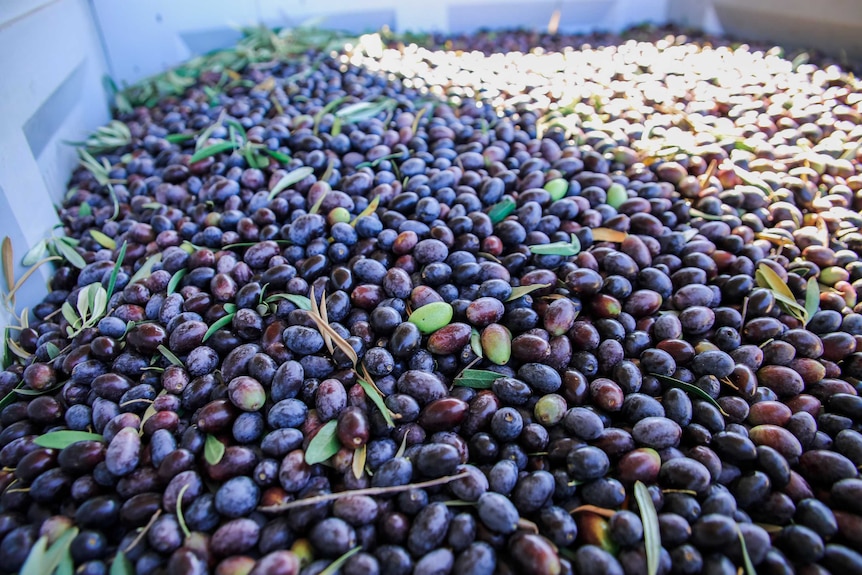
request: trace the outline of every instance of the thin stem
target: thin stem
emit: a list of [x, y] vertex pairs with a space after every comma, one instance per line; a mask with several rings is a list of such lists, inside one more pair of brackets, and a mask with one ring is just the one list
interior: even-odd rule
[[421, 489], [438, 485], [443, 485], [455, 480], [468, 477], [469, 472], [463, 472], [458, 474], [406, 485], [359, 489], [321, 495], [293, 501], [278, 505], [260, 507], [259, 510], [265, 512], [282, 512], [301, 507], [323, 503], [354, 495], [366, 495], [371, 496], [398, 493], [412, 489]]

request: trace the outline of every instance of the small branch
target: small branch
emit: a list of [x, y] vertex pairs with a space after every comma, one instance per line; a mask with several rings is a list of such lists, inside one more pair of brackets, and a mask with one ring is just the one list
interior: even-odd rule
[[278, 505], [259, 507], [260, 511], [274, 513], [288, 511], [292, 509], [336, 500], [344, 497], [358, 495], [366, 495], [371, 496], [398, 493], [414, 489], [421, 489], [438, 485], [443, 485], [455, 480], [468, 477], [469, 472], [463, 472], [455, 475], [447, 476], [422, 482], [396, 486], [359, 489], [321, 495], [293, 501]]

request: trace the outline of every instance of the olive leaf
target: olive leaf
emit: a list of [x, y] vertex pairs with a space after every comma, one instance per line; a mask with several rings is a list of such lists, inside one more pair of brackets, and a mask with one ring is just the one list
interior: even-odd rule
[[355, 478], [360, 479], [364, 471], [367, 457], [367, 450], [366, 445], [363, 444], [354, 450], [352, 465], [352, 470]]
[[7, 236], [2, 239], [2, 265], [3, 273], [7, 288], [7, 292], [11, 292], [14, 288], [14, 262], [13, 247], [10, 238]]
[[331, 101], [324, 106], [314, 115], [313, 122], [313, 132], [316, 136], [319, 132], [319, 126], [322, 119], [325, 115], [343, 103], [348, 97], [344, 96]]
[[374, 118], [383, 111], [389, 111], [395, 108], [397, 103], [394, 99], [389, 98], [376, 102], [359, 102], [343, 107], [335, 112], [335, 116], [343, 122], [350, 123], [356, 123]]
[[57, 391], [63, 388], [66, 382], [61, 382], [40, 390], [30, 389], [13, 389], [13, 392], [20, 397], [34, 397], [49, 394]]
[[81, 441], [105, 441], [102, 435], [88, 432], [67, 430], [62, 430], [47, 433], [37, 437], [33, 442], [41, 447], [61, 450], [74, 443]]
[[747, 170], [733, 163], [732, 168], [735, 173], [745, 184], [756, 187], [763, 191], [767, 196], [771, 196], [774, 192], [765, 181], [754, 173]]
[[607, 241], [605, 242], [621, 243], [628, 237], [628, 233], [607, 228], [593, 228], [592, 231], [593, 240], [598, 242]]
[[379, 409], [389, 427], [395, 427], [394, 421], [390, 412], [384, 401], [383, 396], [379, 389], [368, 380], [361, 377], [357, 379], [359, 384], [378, 409]]
[[701, 211], [694, 208], [689, 209], [689, 214], [693, 217], [698, 217], [705, 220], [710, 221], [723, 221], [726, 216], [722, 215], [716, 215]]
[[188, 273], [188, 268], [182, 268], [175, 273], [171, 278], [168, 284], [166, 294], [171, 295], [176, 292], [179, 285], [182, 280]]
[[323, 462], [327, 460], [338, 452], [341, 447], [341, 444], [337, 436], [337, 420], [333, 419], [323, 425], [309, 443], [306, 449], [305, 456], [306, 463], [310, 465]]
[[189, 160], [190, 165], [223, 152], [235, 150], [237, 146], [235, 142], [231, 141], [223, 141], [203, 148], [195, 152]]
[[44, 575], [51, 572], [47, 570], [47, 536], [43, 534], [36, 542], [27, 557], [20, 571], [20, 575]]
[[192, 140], [196, 138], [196, 134], [168, 134], [165, 138], [168, 142], [173, 143], [181, 143], [187, 141]]
[[378, 195], [371, 201], [367, 207], [350, 222], [351, 227], [355, 227], [358, 220], [363, 217], [369, 216], [374, 213], [375, 213], [379, 205], [380, 200], [380, 196]]
[[145, 261], [143, 265], [133, 274], [128, 283], [130, 285], [138, 281], [149, 277], [155, 264], [161, 261], [162, 255], [161, 253], [156, 253]]
[[116, 242], [111, 238], [102, 232], [98, 230], [94, 229], [90, 229], [89, 233], [98, 244], [107, 249], [111, 249], [112, 250], [116, 248]]
[[272, 200], [280, 193], [289, 187], [303, 180], [314, 173], [313, 167], [304, 166], [292, 171], [280, 179], [269, 193], [268, 200]]
[[464, 387], [468, 387], [476, 389], [490, 389], [494, 381], [505, 376], [496, 372], [486, 370], [464, 369], [453, 381], [453, 385]]
[[109, 575], [135, 575], [135, 569], [131, 562], [123, 551], [118, 551], [114, 559], [111, 564]]
[[640, 513], [644, 529], [644, 538], [647, 563], [647, 571], [648, 575], [656, 575], [659, 568], [661, 552], [661, 543], [658, 516], [653, 502], [649, 492], [645, 484], [639, 480], [635, 482], [634, 493]]
[[471, 349], [476, 356], [483, 359], [484, 355], [483, 350], [481, 344], [481, 335], [477, 329], [473, 328], [471, 332], [470, 343]]
[[273, 294], [265, 299], [265, 303], [273, 303], [280, 299], [288, 301], [294, 304], [300, 309], [307, 311], [311, 311], [311, 302], [309, 298], [305, 296], [293, 294]]
[[271, 157], [277, 161], [283, 164], [287, 164], [292, 161], [291, 157], [281, 152], [273, 150], [264, 147], [259, 149], [261, 152]]
[[[804, 307], [797, 302], [793, 293], [781, 277], [767, 264], [761, 263], [758, 267], [755, 273], [755, 278], [758, 285], [763, 288], [769, 289], [773, 294], [780, 307], [790, 315], [794, 316], [802, 322], [807, 323], [809, 316], [806, 307]], [[806, 303], [808, 299], [808, 294], [806, 289]]]
[[127, 248], [127, 243], [125, 240], [120, 249], [110, 276], [108, 287], [106, 291], [108, 300], [112, 297], [118, 275], [120, 271], [123, 261], [124, 261]]
[[572, 509], [569, 513], [573, 515], [577, 513], [592, 513], [609, 519], [616, 514], [616, 510], [595, 506], [596, 505], [585, 504]]
[[534, 284], [514, 287], [511, 294], [506, 301], [513, 301], [519, 298], [529, 294], [535, 291], [546, 288], [551, 287], [552, 284], [549, 283], [545, 284]]
[[23, 381], [21, 381], [8, 393], [0, 400], [0, 410], [17, 400], [17, 396], [16, 391], [23, 387], [25, 385]]
[[65, 260], [78, 269], [82, 269], [87, 265], [83, 257], [62, 237], [57, 239], [54, 244], [60, 254]]
[[316, 214], [320, 209], [324, 200], [332, 189], [328, 186], [315, 202], [309, 210], [308, 214]]
[[219, 319], [212, 324], [208, 329], [202, 339], [202, 342], [207, 340], [217, 331], [223, 327], [231, 323], [235, 313], [230, 313], [225, 316]]
[[176, 355], [163, 345], [159, 345], [157, 348], [160, 353], [172, 364], [178, 367], [184, 368], [183, 363]]
[[38, 262], [41, 257], [45, 252], [47, 248], [47, 241], [43, 239], [25, 253], [21, 263], [24, 266], [31, 266]]
[[819, 310], [820, 296], [820, 292], [818, 283], [816, 279], [812, 277], [808, 280], [806, 288], [805, 307], [807, 315], [806, 325]]
[[505, 196], [502, 200], [493, 205], [488, 211], [488, 215], [493, 225], [501, 222], [514, 212], [516, 208], [516, 203], [514, 199], [509, 196]]
[[545, 244], [532, 245], [528, 246], [532, 254], [537, 255], [547, 255], [572, 256], [577, 255], [581, 250], [581, 245], [579, 240], [575, 234], [571, 234], [571, 239], [569, 242], [561, 241]]
[[717, 401], [704, 390], [697, 386], [672, 377], [654, 373], [649, 374], [667, 384], [680, 389], [691, 395], [693, 395], [709, 403], [718, 409], [721, 414], [727, 417], [730, 416], [723, 409]]
[[190, 487], [191, 483], [185, 483], [180, 490], [177, 496], [176, 507], [176, 514], [179, 526], [187, 539], [190, 535], [190, 531], [185, 520], [182, 508], [182, 501], [185, 491]]
[[79, 217], [87, 217], [92, 215], [92, 208], [88, 203], [84, 202], [79, 205], [78, 212]]
[[47, 342], [45, 345], [45, 349], [48, 355], [51, 360], [55, 359], [62, 351], [52, 342]]
[[348, 559], [357, 553], [362, 549], [362, 546], [356, 546], [343, 554], [329, 564], [326, 568], [321, 571], [319, 575], [334, 575], [340, 572], [341, 567], [345, 564]]
[[211, 465], [217, 465], [223, 458], [225, 451], [225, 446], [218, 438], [211, 434], [207, 434], [204, 447], [204, 457], [206, 462]]
[[373, 168], [378, 166], [382, 162], [388, 160], [401, 158], [405, 154], [401, 153], [393, 153], [386, 155], [382, 156], [371, 161], [362, 162], [356, 165], [356, 169], [364, 168], [369, 167]]
[[745, 573], [747, 575], [757, 575], [757, 572], [750, 557], [742, 531], [737, 524], [737, 535], [739, 540]]

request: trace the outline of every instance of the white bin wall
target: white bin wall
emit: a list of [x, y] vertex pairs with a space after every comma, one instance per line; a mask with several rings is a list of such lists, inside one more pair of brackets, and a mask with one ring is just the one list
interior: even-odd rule
[[[62, 142], [79, 140], [99, 125], [109, 121], [109, 112], [101, 82], [106, 70], [102, 48], [87, 0], [3, 0], [0, 4], [0, 105], [3, 119], [0, 123], [0, 236], [10, 236], [15, 249], [17, 264], [26, 250], [48, 234], [58, 221], [53, 204], [61, 201], [69, 175], [77, 160], [75, 150]], [[19, 308], [36, 304], [44, 295], [48, 269], [47, 265], [26, 284], [26, 290], [18, 296]], [[0, 305], [0, 326], [9, 324], [5, 309]], [[16, 276], [20, 277], [24, 270], [16, 265]]]

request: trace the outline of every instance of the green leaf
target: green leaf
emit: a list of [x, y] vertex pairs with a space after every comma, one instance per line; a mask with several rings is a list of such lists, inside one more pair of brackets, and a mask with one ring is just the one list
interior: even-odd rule
[[716, 215], [707, 213], [697, 209], [691, 208], [688, 213], [693, 217], [698, 217], [705, 220], [710, 221], [723, 221], [725, 217], [724, 215]]
[[42, 239], [35, 246], [26, 252], [21, 262], [23, 266], [31, 266], [38, 262], [47, 249], [46, 240]]
[[305, 461], [310, 465], [323, 462], [327, 460], [338, 452], [341, 447], [341, 443], [337, 436], [337, 420], [333, 419], [323, 425], [309, 443], [305, 453]]
[[204, 447], [204, 457], [207, 463], [214, 465], [218, 464], [223, 458], [225, 451], [225, 445], [212, 434], [207, 434]]
[[135, 575], [135, 569], [130, 560], [128, 559], [123, 551], [118, 551], [111, 565], [109, 575]]
[[470, 345], [472, 350], [479, 358], [483, 358], [484, 356], [483, 350], [481, 344], [481, 335], [477, 329], [473, 328], [471, 332]]
[[790, 300], [795, 301], [794, 295], [782, 278], [767, 264], [762, 263], [757, 267], [755, 278], [759, 286], [769, 289], [778, 294], [783, 295]]
[[47, 568], [47, 536], [42, 535], [36, 542], [27, 557], [20, 571], [19, 575], [44, 575], [51, 572]]
[[64, 430], [46, 433], [34, 439], [34, 443], [42, 447], [61, 450], [74, 443], [81, 441], [104, 441], [103, 435], [81, 431]]
[[634, 493], [639, 509], [644, 530], [644, 538], [647, 563], [647, 571], [648, 575], [656, 575], [659, 567], [661, 551], [661, 542], [658, 517], [653, 501], [645, 484], [639, 480], [635, 482]]
[[236, 144], [233, 142], [220, 142], [197, 151], [189, 160], [189, 165], [224, 152], [232, 151], [236, 148]]
[[109, 280], [107, 291], [108, 301], [112, 297], [118, 275], [120, 271], [127, 249], [127, 243], [125, 240], [120, 249]]
[[195, 139], [195, 134], [168, 134], [165, 138], [168, 142], [173, 143], [180, 143], [191, 140]]
[[79, 269], [83, 269], [86, 265], [86, 263], [82, 256], [72, 247], [67, 243], [59, 239], [53, 243], [61, 255], [70, 264]]
[[70, 553], [67, 553], [61, 557], [61, 559], [53, 575], [74, 575], [74, 563]]
[[532, 254], [537, 255], [547, 255], [572, 256], [579, 254], [581, 250], [580, 242], [576, 235], [572, 234], [570, 242], [561, 241], [545, 244], [534, 245], [528, 246]]
[[260, 151], [276, 160], [277, 161], [283, 164], [288, 164], [292, 159], [291, 157], [281, 152], [276, 151], [265, 148], [261, 148]]
[[191, 483], [185, 483], [180, 490], [177, 497], [176, 508], [176, 514], [179, 525], [186, 538], [190, 537], [190, 531], [185, 520], [182, 508], [182, 499], [186, 490], [190, 487]]
[[103, 247], [111, 250], [116, 249], [116, 242], [111, 238], [105, 234], [98, 230], [90, 229], [89, 232], [96, 242]]
[[8, 393], [0, 400], [0, 409], [2, 409], [14, 402], [17, 401], [17, 396], [16, 391], [23, 387], [25, 385], [23, 381], [21, 381]]
[[43, 572], [49, 574], [54, 572], [66, 557], [71, 557], [69, 550], [72, 542], [79, 532], [78, 527], [70, 527], [60, 535], [48, 549], [45, 558], [45, 564], [46, 570]]
[[380, 200], [380, 196], [378, 195], [371, 201], [367, 207], [350, 222], [350, 226], [355, 227], [356, 223], [360, 218], [368, 216], [376, 212], [379, 205]]
[[737, 533], [740, 545], [744, 568], [746, 575], [757, 575], [757, 572], [750, 557], [743, 534], [737, 523]]
[[290, 172], [278, 181], [270, 192], [268, 198], [270, 201], [276, 197], [280, 193], [289, 187], [301, 181], [314, 173], [313, 167], [304, 166]]
[[61, 350], [52, 342], [47, 342], [45, 346], [47, 354], [51, 360], [55, 359], [59, 355]]
[[386, 422], [389, 427], [394, 427], [395, 425], [390, 412], [388, 408], [385, 404], [382, 396], [378, 389], [363, 378], [358, 378], [358, 382], [367, 395], [381, 412]]
[[711, 404], [718, 409], [721, 414], [728, 417], [728, 415], [716, 400], [709, 395], [706, 391], [695, 385], [684, 382], [675, 378], [663, 375], [652, 373], [651, 375], [659, 380], [672, 386], [681, 389], [690, 395], [693, 395]]
[[128, 283], [130, 285], [140, 280], [148, 278], [150, 276], [153, 267], [156, 263], [161, 261], [162, 255], [161, 253], [156, 253], [145, 261], [143, 265], [133, 274]]
[[83, 321], [77, 314], [72, 306], [68, 302], [64, 302], [61, 307], [61, 312], [63, 316], [67, 321], [75, 330], [80, 329], [83, 325]]
[[501, 222], [514, 212], [516, 208], [516, 203], [514, 199], [509, 196], [505, 196], [502, 200], [492, 206], [488, 212], [488, 215], [493, 225]]
[[321, 571], [319, 575], [336, 575], [347, 560], [360, 551], [362, 547], [360, 546], [356, 546], [336, 559]]
[[319, 125], [323, 117], [333, 109], [343, 103], [347, 96], [338, 98], [329, 102], [316, 113], [313, 120], [313, 133], [316, 134], [319, 132]]
[[78, 213], [79, 217], [87, 217], [92, 215], [92, 209], [90, 205], [86, 202], [82, 202], [79, 206]]
[[808, 280], [806, 288], [805, 308], [807, 315], [806, 325], [819, 310], [820, 294], [819, 286], [817, 280], [813, 277]]
[[736, 174], [744, 183], [758, 188], [768, 196], [772, 195], [773, 191], [766, 182], [762, 179], [754, 172], [750, 172], [735, 164], [731, 167]]
[[167, 348], [163, 345], [159, 345], [157, 348], [160, 353], [172, 364], [178, 367], [184, 368], [183, 362], [173, 353]]
[[549, 284], [535, 284], [523, 286], [518, 286], [513, 288], [511, 294], [506, 301], [513, 301], [528, 294], [538, 290], [546, 288], [551, 287], [552, 284], [548, 283]]
[[241, 137], [243, 141], [247, 141], [247, 134], [245, 128], [237, 121], [233, 119], [225, 119], [224, 124], [234, 129]]
[[13, 389], [13, 392], [20, 397], [35, 397], [52, 393], [64, 388], [65, 382], [61, 382], [40, 390], [30, 389]]
[[385, 99], [378, 102], [359, 102], [344, 107], [335, 112], [336, 118], [348, 123], [355, 123], [371, 119], [375, 117], [382, 112], [396, 108], [397, 102], [393, 99]]
[[311, 311], [311, 303], [309, 298], [305, 296], [292, 294], [274, 294], [264, 299], [268, 303], [272, 303], [280, 299], [289, 301], [301, 309], [307, 311]]
[[317, 214], [321, 207], [323, 202], [332, 189], [328, 185], [323, 193], [319, 197], [315, 202], [310, 209], [308, 213], [311, 214]]
[[167, 295], [170, 295], [174, 293], [182, 280], [188, 272], [188, 268], [182, 268], [175, 273], [171, 278], [168, 284], [167, 289]]
[[238, 309], [236, 304], [234, 303], [228, 302], [223, 305], [224, 310], [229, 313], [235, 313]]
[[213, 323], [209, 328], [203, 337], [202, 341], [206, 341], [210, 337], [217, 331], [223, 327], [231, 323], [233, 318], [235, 314], [230, 312], [229, 314], [221, 318]]
[[483, 370], [465, 369], [453, 380], [453, 385], [478, 389], [490, 389], [494, 381], [505, 376], [501, 374], [493, 371]]

